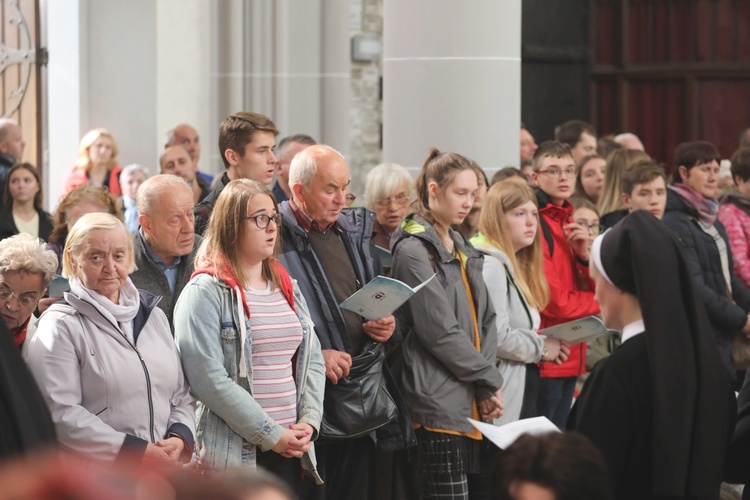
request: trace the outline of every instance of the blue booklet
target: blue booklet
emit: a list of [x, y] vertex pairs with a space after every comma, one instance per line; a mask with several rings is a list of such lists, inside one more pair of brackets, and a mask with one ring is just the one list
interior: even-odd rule
[[391, 314], [434, 278], [435, 274], [414, 289], [400, 281], [389, 277], [379, 276], [375, 278], [340, 304], [340, 307], [352, 311], [369, 320], [376, 320], [387, 316]]

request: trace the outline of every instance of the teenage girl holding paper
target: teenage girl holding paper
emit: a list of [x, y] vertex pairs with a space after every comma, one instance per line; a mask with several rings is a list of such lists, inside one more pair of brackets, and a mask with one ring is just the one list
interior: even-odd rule
[[497, 336], [494, 311], [482, 275], [483, 255], [450, 226], [460, 224], [471, 209], [478, 186], [477, 178], [469, 160], [460, 155], [431, 149], [416, 182], [417, 196], [414, 212], [407, 216], [392, 237], [393, 264], [392, 276], [415, 288], [434, 274], [438, 275], [399, 309], [406, 334], [402, 347], [403, 367], [400, 380], [417, 435], [423, 498], [469, 498], [469, 494], [484, 493], [487, 487], [479, 479], [482, 436], [469, 422], [467, 418], [494, 420], [502, 414], [502, 377], [496, 367]]
[[479, 221], [480, 233], [471, 240], [477, 249], [485, 254], [483, 273], [497, 315], [498, 343], [497, 350], [498, 368], [503, 378], [503, 400], [505, 407], [504, 414], [494, 422], [499, 425], [535, 415], [536, 394], [533, 383], [535, 374], [538, 383], [538, 369], [530, 368], [532, 398], [524, 398], [527, 378], [526, 365], [543, 361], [565, 361], [569, 352], [569, 348], [558, 340], [538, 335], [540, 320], [539, 310], [545, 307], [549, 299], [549, 292], [543, 273], [543, 261], [536, 196], [523, 180], [508, 180], [494, 184], [487, 194]]

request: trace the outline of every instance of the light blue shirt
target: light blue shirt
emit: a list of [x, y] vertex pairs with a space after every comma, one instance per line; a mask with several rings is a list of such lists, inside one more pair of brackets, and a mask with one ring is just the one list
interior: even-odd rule
[[181, 256], [176, 256], [175, 259], [171, 265], [167, 265], [164, 261], [154, 254], [144, 236], [142, 229], [138, 231], [138, 235], [142, 240], [143, 245], [149, 257], [163, 273], [167, 279], [172, 297], [174, 297], [176, 283], [178, 276], [178, 269], [181, 262]]
[[130, 233], [134, 235], [138, 232], [139, 226], [139, 215], [136, 208], [135, 201], [124, 194], [121, 199], [123, 204], [124, 214], [124, 220], [126, 227]]

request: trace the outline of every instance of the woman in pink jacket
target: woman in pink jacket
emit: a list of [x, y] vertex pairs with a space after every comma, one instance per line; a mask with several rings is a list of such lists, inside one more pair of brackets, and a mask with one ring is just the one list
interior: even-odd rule
[[718, 217], [726, 229], [734, 261], [733, 272], [739, 279], [743, 286], [750, 288], [750, 148], [746, 147], [735, 152], [731, 159], [731, 173], [739, 192], [728, 192], [721, 200]]

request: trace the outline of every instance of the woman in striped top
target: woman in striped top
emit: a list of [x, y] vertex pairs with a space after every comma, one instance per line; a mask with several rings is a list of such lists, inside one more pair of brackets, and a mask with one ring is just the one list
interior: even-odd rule
[[260, 465], [285, 479], [295, 489], [299, 490], [300, 464], [317, 479], [317, 473], [307, 454], [320, 426], [325, 379], [323, 357], [302, 295], [284, 268], [276, 261], [278, 225], [281, 217], [275, 200], [264, 184], [245, 179], [230, 182], [219, 196], [204, 239], [196, 257], [196, 271], [180, 297], [175, 309], [175, 334], [191, 389], [199, 400], [197, 449], [203, 466], [213, 468]]

